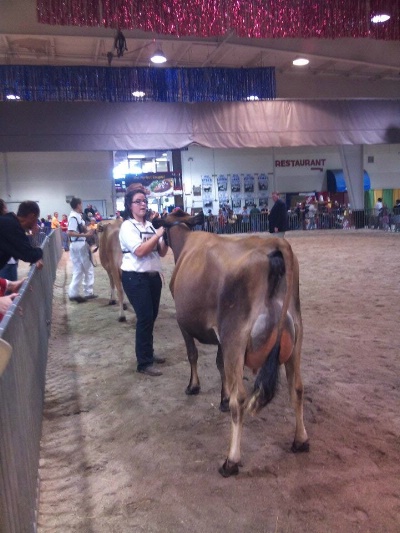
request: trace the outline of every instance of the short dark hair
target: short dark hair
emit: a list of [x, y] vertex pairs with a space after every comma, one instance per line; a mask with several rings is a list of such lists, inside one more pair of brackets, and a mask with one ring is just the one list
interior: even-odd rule
[[36, 202], [32, 201], [23, 201], [19, 206], [18, 208], [17, 215], [18, 216], [23, 218], [31, 214], [35, 214], [38, 218], [40, 214], [40, 209], [38, 204]]
[[73, 197], [71, 201], [70, 200], [70, 205], [72, 209], [75, 209], [78, 205], [82, 203], [82, 200], [79, 198]]

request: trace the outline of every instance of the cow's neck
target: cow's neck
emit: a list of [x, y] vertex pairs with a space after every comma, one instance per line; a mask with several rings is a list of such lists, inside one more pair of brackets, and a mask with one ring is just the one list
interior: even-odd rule
[[175, 263], [177, 262], [185, 243], [191, 232], [191, 231], [184, 223], [180, 223], [173, 226], [169, 229], [169, 233], [168, 237], [170, 246], [173, 252], [174, 256]]

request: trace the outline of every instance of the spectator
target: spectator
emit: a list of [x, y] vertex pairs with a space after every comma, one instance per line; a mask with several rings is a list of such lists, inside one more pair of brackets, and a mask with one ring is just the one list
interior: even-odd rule
[[[71, 240], [70, 247], [70, 256], [72, 263], [73, 270], [72, 279], [68, 291], [69, 299], [78, 303], [83, 303], [98, 296], [93, 294], [94, 276], [94, 269], [91, 260], [89, 244], [85, 240], [93, 236], [92, 231], [88, 231], [83, 220], [82, 215], [83, 208], [81, 199], [73, 197], [70, 203], [72, 209], [68, 221], [68, 234]], [[81, 283], [83, 283], [84, 297], [80, 296], [79, 292]]]
[[11, 257], [31, 263], [36, 263], [37, 268], [41, 269], [43, 266], [42, 256], [43, 252], [41, 248], [32, 246], [26, 233], [28, 231], [37, 231], [37, 223], [40, 212], [38, 204], [33, 201], [25, 201], [20, 204], [16, 215], [13, 213], [7, 213], [0, 217], [0, 269], [4, 267]]
[[250, 217], [246, 206], [245, 205], [241, 213], [242, 217], [243, 231], [245, 232], [249, 231], [248, 230], [250, 219]]
[[308, 207], [308, 215], [307, 213], [308, 220], [308, 224], [307, 228], [308, 230], [312, 230], [316, 229], [316, 225], [315, 220], [316, 212], [317, 210], [314, 202], [311, 202]]
[[260, 211], [254, 203], [251, 209], [250, 210], [251, 231], [256, 232], [260, 231]]
[[68, 216], [65, 214], [63, 214], [62, 217], [60, 224], [62, 239], [62, 246], [65, 251], [69, 251], [69, 246], [68, 227]]
[[58, 212], [54, 212], [53, 219], [52, 217], [51, 224], [51, 229], [56, 229], [60, 227], [60, 221], [58, 219]]
[[272, 194], [272, 199], [274, 200], [274, 204], [270, 211], [269, 218], [269, 232], [273, 234], [277, 237], [281, 237], [283, 238], [287, 229], [287, 209], [285, 204], [279, 197], [279, 193], [275, 191]]
[[400, 199], [397, 199], [396, 202], [395, 206], [393, 208], [393, 214], [394, 230], [395, 232], [399, 232], [400, 230]]
[[[17, 270], [18, 266], [18, 261], [11, 257], [8, 261], [6, 265], [0, 270], [0, 278], [4, 278], [11, 281], [16, 281], [18, 278]], [[0, 216], [4, 215], [8, 212], [8, 208], [6, 202], [2, 199], [0, 199]]]
[[382, 198], [378, 198], [376, 204], [375, 202], [374, 211], [374, 229], [378, 229], [380, 226], [381, 214], [383, 205], [382, 200]]

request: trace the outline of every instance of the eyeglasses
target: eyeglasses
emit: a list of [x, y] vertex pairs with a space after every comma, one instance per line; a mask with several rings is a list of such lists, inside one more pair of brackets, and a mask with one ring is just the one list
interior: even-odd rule
[[144, 199], [146, 200], [138, 200], [132, 201], [132, 204], [140, 205], [141, 204], [147, 205], [148, 204], [148, 200]]

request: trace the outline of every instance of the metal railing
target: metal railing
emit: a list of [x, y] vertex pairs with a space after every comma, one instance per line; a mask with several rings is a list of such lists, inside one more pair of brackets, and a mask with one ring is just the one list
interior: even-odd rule
[[0, 379], [0, 533], [34, 533], [36, 529], [36, 514], [38, 494], [38, 471], [47, 357], [52, 311], [53, 286], [57, 267], [62, 252], [60, 231], [56, 230], [42, 243], [44, 267], [39, 271], [35, 266], [31, 267], [27, 279], [20, 290], [20, 294], [0, 323], [0, 337], [12, 345], [12, 355]]
[[[400, 214], [393, 213], [392, 209], [378, 215], [374, 209], [356, 210], [351, 211], [342, 209], [332, 209], [321, 212], [317, 212], [312, 216], [305, 214], [293, 212], [288, 212], [288, 231], [298, 231], [339, 229], [366, 228], [396, 232], [400, 232]], [[194, 229], [201, 229], [205, 231], [223, 234], [269, 232], [268, 215], [263, 213], [257, 215], [251, 215], [243, 216], [239, 214], [234, 216], [225, 218], [216, 216], [206, 217], [204, 225]]]

